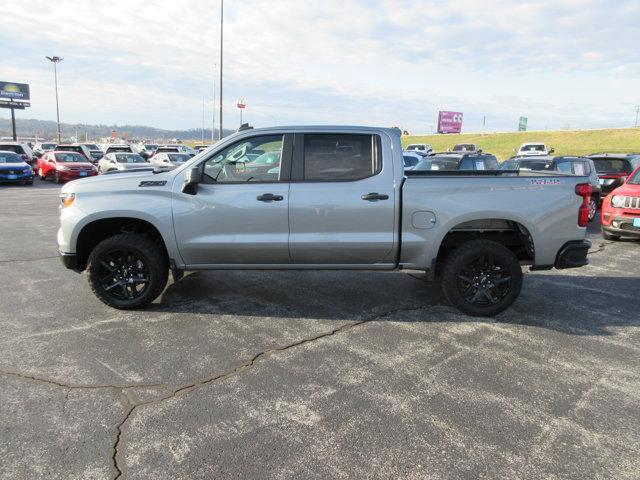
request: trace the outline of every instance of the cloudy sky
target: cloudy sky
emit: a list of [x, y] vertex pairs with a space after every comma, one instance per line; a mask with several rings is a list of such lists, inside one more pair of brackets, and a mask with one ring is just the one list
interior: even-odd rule
[[[625, 127], [635, 123], [635, 105], [640, 103], [640, 0], [319, 0], [227, 0], [225, 4], [224, 127], [238, 125], [237, 97], [246, 98], [245, 118], [255, 126], [325, 123], [401, 126], [416, 134], [434, 130], [439, 109], [465, 112], [464, 131], [515, 130], [519, 115], [528, 116], [530, 129]], [[4, 14], [0, 36], [1, 80], [31, 83], [32, 109], [20, 115], [43, 119], [56, 119], [52, 67], [44, 55], [65, 57], [59, 68], [61, 120], [70, 123], [135, 124], [169, 128], [201, 128], [203, 97], [209, 126], [214, 75], [219, 53], [219, 0], [91, 0], [24, 0], [12, 3], [10, 14]]]

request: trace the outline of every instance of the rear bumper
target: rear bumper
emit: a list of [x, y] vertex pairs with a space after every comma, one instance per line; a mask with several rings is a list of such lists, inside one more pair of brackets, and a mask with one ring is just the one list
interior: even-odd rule
[[587, 256], [588, 252], [592, 245], [590, 241], [586, 240], [579, 241], [571, 241], [566, 243], [560, 250], [557, 255], [554, 267], [558, 269], [575, 268], [584, 266], [589, 263]]
[[80, 273], [82, 270], [79, 268], [77, 255], [70, 253], [65, 253], [59, 250], [59, 257], [63, 265], [67, 268], [76, 272]]

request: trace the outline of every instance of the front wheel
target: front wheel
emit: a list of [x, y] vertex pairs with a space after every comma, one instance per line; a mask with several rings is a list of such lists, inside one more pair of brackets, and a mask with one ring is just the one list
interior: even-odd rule
[[444, 265], [442, 276], [442, 284], [443, 292], [448, 301], [465, 314], [473, 316], [486, 317], [495, 316], [509, 307], [516, 299], [520, 292], [522, 284], [522, 270], [518, 260], [514, 253], [499, 243], [486, 240], [474, 240], [460, 246], [451, 252]]
[[128, 233], [113, 236], [104, 240], [98, 244], [90, 254], [87, 267], [89, 284], [95, 295], [104, 303], [109, 306], [120, 309], [133, 309], [142, 307], [152, 302], [165, 288], [168, 277], [168, 264], [159, 246], [145, 235]]

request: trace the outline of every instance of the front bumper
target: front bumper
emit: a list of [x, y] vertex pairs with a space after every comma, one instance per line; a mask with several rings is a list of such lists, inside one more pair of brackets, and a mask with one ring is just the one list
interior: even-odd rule
[[560, 250], [557, 255], [554, 267], [558, 269], [575, 268], [588, 265], [589, 261], [587, 257], [588, 252], [592, 245], [590, 241], [586, 240], [579, 241], [571, 241], [566, 243]]
[[29, 173], [23, 173], [9, 174], [5, 172], [0, 172], [0, 182], [19, 182], [32, 181], [34, 177], [33, 171], [29, 171]]
[[78, 259], [76, 254], [69, 253], [65, 253], [59, 250], [59, 256], [62, 263], [65, 267], [79, 273], [83, 270], [78, 266]]
[[66, 171], [58, 170], [58, 173], [61, 180], [68, 181], [95, 176], [99, 173], [93, 171], [85, 171], [86, 175], [80, 175], [81, 172], [75, 171]]
[[618, 215], [612, 218], [606, 225], [603, 221], [602, 227], [603, 231], [612, 235], [625, 236], [629, 236], [637, 238], [640, 238], [640, 228], [632, 226], [635, 218], [640, 218], [640, 215], [636, 216]]

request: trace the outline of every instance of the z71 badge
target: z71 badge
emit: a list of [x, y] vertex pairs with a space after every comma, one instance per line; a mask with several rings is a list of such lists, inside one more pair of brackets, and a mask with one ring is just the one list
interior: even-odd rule
[[161, 181], [141, 181], [139, 185], [139, 187], [146, 187], [159, 186], [163, 186], [167, 183], [166, 179]]

